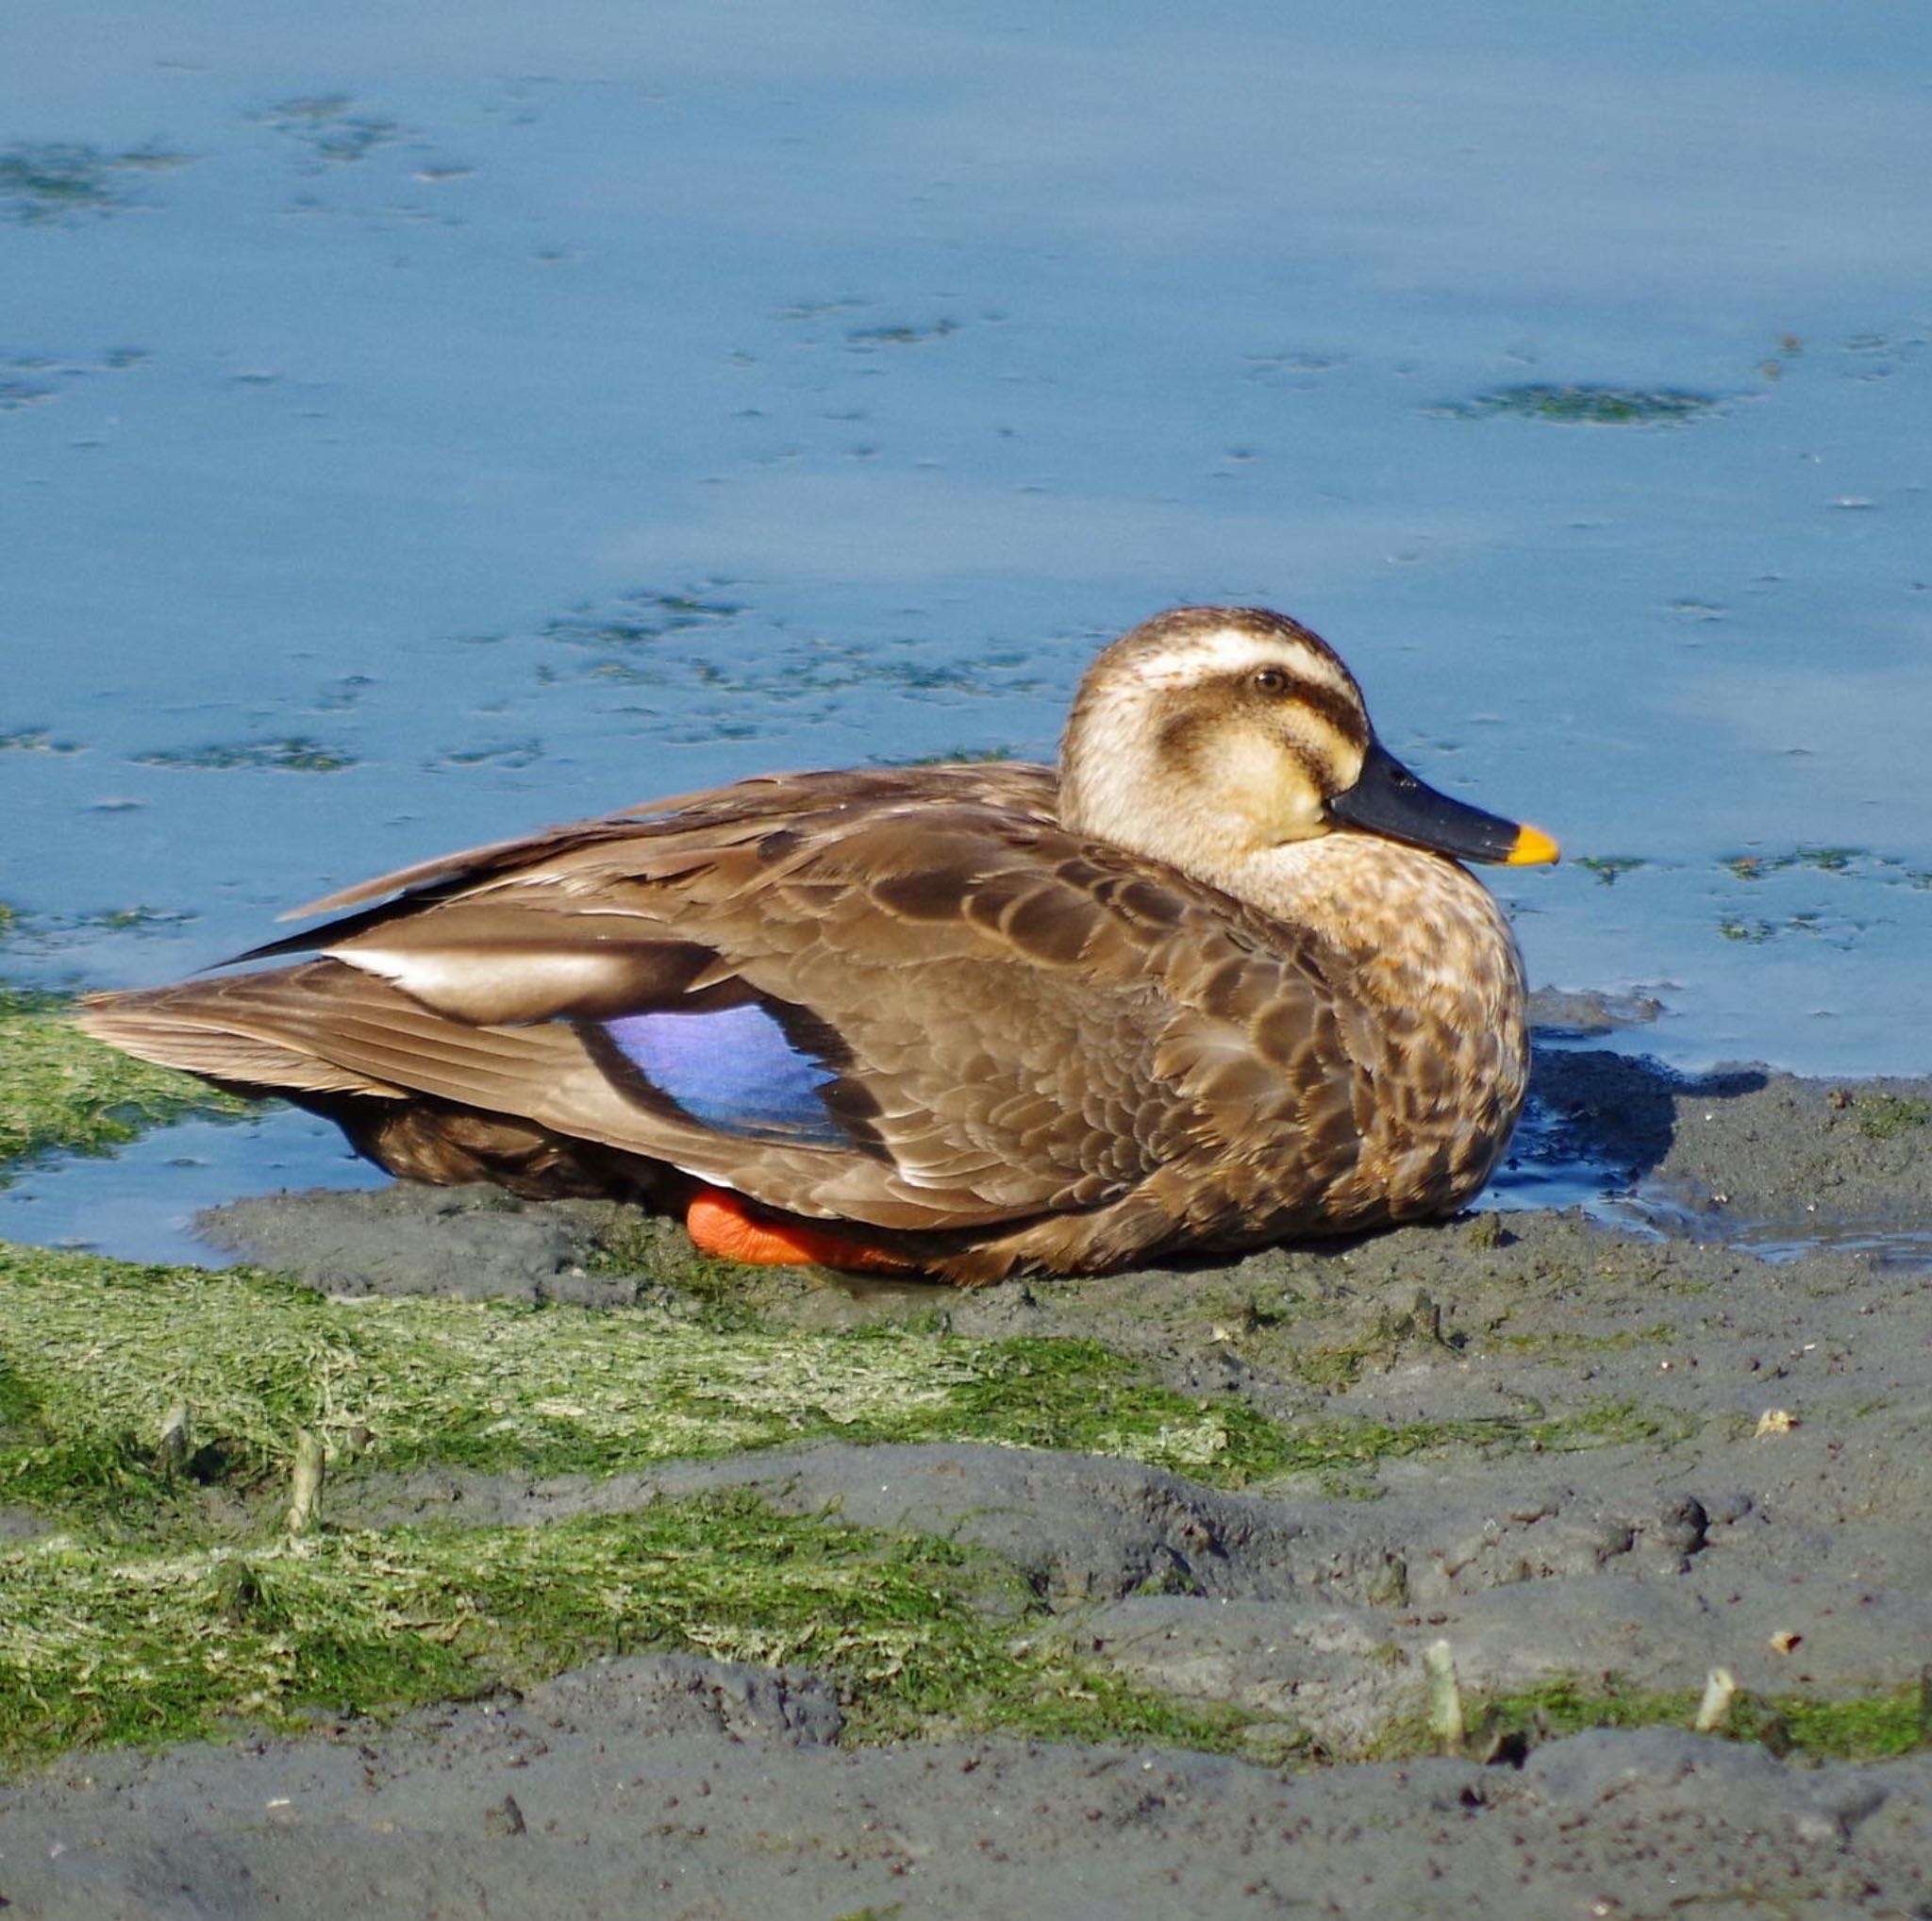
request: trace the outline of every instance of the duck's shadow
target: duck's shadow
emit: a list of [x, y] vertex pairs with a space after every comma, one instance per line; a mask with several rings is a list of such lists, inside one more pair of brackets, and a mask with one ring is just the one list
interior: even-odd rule
[[1517, 1204], [1579, 1205], [1629, 1193], [1655, 1175], [1670, 1158], [1687, 1106], [1726, 1101], [1762, 1091], [1770, 1081], [1768, 1071], [1756, 1067], [1726, 1068], [1702, 1076], [1682, 1076], [1646, 1058], [1539, 1045], [1535, 1052], [1529, 1100], [1496, 1188]]

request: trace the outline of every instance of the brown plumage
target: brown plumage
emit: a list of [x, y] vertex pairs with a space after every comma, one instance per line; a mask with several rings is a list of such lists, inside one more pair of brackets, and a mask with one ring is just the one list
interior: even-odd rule
[[1507, 1142], [1526, 1078], [1521, 968], [1508, 928], [1488, 894], [1454, 858], [1554, 859], [1546, 839], [1432, 793], [1377, 746], [1354, 679], [1324, 643], [1290, 620], [1254, 609], [1178, 609], [1103, 651], [1074, 700], [1061, 767], [962, 765], [766, 777], [426, 862], [317, 902], [342, 917], [242, 959], [318, 952], [298, 964], [88, 1000], [81, 1025], [129, 1052], [325, 1112], [391, 1172], [430, 1181], [494, 1180], [525, 1195], [611, 1194], [678, 1208], [698, 1185], [733, 1191], [758, 1216], [837, 1224], [840, 1241], [964, 1283], [1023, 1271], [1095, 1272], [1177, 1249], [1225, 1249], [1448, 1213], [1481, 1188]]

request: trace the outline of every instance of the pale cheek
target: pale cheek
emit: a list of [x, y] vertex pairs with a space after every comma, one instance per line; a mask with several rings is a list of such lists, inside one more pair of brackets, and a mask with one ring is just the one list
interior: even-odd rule
[[1242, 816], [1253, 823], [1264, 840], [1302, 840], [1326, 830], [1325, 807], [1320, 795], [1299, 778], [1274, 742], [1244, 733], [1231, 741], [1214, 773], [1214, 785]]
[[1283, 838], [1307, 839], [1332, 831], [1332, 826], [1327, 817], [1325, 805], [1318, 799], [1310, 797], [1289, 810], [1282, 819]]

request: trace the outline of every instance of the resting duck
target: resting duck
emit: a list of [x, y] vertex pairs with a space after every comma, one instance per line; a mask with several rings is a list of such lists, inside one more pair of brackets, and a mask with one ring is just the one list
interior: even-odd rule
[[700, 1247], [730, 1258], [895, 1269], [976, 1284], [1019, 1272], [1095, 1273], [1178, 1250], [1224, 1250], [1449, 1214], [1483, 1187], [1517, 1121], [1527, 1074], [1522, 967], [1508, 924], [1461, 860], [1554, 860], [1552, 840], [1431, 791], [1378, 744], [1355, 678], [1321, 638], [1270, 610], [1193, 607], [1164, 612], [1104, 649], [1077, 690], [1057, 775], [1040, 765], [956, 765], [764, 777], [428, 861], [339, 893], [299, 912], [352, 911], [239, 959], [320, 954], [295, 965], [87, 999], [80, 1025], [126, 1051], [255, 1094], [279, 1094], [336, 1120], [359, 1150], [397, 1175], [436, 1182], [491, 1181], [528, 1196], [613, 1195], [681, 1211]]

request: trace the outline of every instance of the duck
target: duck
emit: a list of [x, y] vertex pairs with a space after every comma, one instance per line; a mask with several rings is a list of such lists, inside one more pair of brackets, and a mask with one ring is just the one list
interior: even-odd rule
[[1507, 919], [1467, 861], [1529, 865], [1557, 859], [1551, 837], [1433, 790], [1381, 744], [1357, 680], [1332, 647], [1298, 621], [1262, 608], [1191, 606], [1161, 612], [1103, 648], [1076, 688], [1058, 766], [993, 761], [763, 775], [427, 860], [341, 891], [284, 917], [334, 916], [222, 964], [247, 970], [84, 998], [77, 1024], [124, 1051], [254, 1096], [280, 1096], [337, 1122], [357, 1149], [400, 1178], [495, 1184], [524, 1197], [613, 1197], [682, 1217], [700, 1251], [730, 1261], [806, 1263], [976, 1285], [1024, 1275], [1077, 1275], [1438, 1219], [1457, 1213], [1490, 1179], [1523, 1108], [1528, 1066], [1523, 963]]

